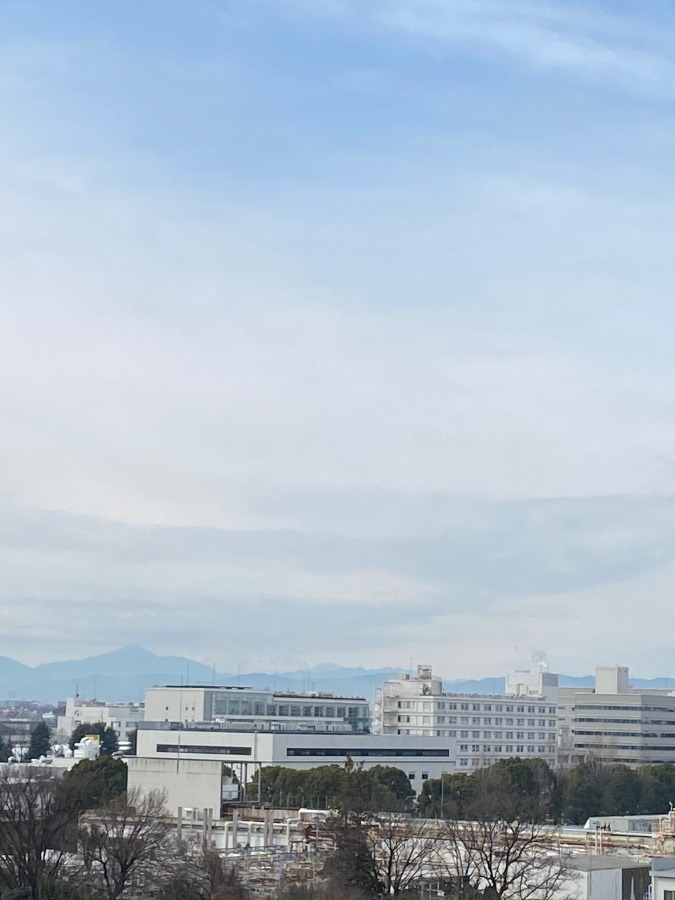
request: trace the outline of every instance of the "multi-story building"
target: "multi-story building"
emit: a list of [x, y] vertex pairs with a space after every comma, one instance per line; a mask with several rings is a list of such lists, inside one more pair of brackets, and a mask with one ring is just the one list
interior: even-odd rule
[[59, 716], [57, 720], [57, 742], [66, 743], [77, 726], [86, 723], [94, 724], [103, 723], [106, 727], [112, 727], [119, 740], [124, 741], [129, 733], [134, 731], [139, 723], [144, 717], [143, 703], [107, 703], [95, 700], [85, 700], [77, 695], [67, 699], [64, 714]]
[[180, 685], [148, 688], [145, 693], [145, 719], [151, 722], [214, 723], [237, 729], [259, 728], [263, 730], [325, 732], [368, 732], [370, 723], [370, 708], [367, 700], [362, 697], [342, 697], [327, 693], [292, 693], [257, 690], [247, 687]]
[[144, 722], [139, 725], [137, 756], [129, 758], [129, 785], [148, 789], [167, 790], [172, 813], [179, 806], [209, 806], [215, 809], [217, 803], [205, 803], [195, 787], [203, 776], [207, 778], [210, 793], [217, 795], [224, 772], [229, 779], [233, 774], [242, 788], [256, 781], [258, 771], [267, 766], [280, 766], [303, 770], [326, 765], [345, 765], [348, 759], [367, 769], [378, 765], [398, 767], [406, 774], [413, 789], [418, 793], [427, 780], [455, 771], [455, 747], [452, 741], [430, 737], [323, 731], [313, 732], [250, 726], [245, 730], [237, 730], [223, 723]]
[[384, 734], [430, 736], [445, 738], [456, 746], [457, 770], [466, 771], [514, 756], [528, 758], [539, 757], [554, 765], [556, 757], [557, 716], [557, 676], [547, 672], [519, 672], [507, 677], [507, 688], [512, 693], [501, 695], [455, 694], [443, 692], [442, 679], [433, 676], [430, 666], [418, 666], [416, 678], [406, 674], [390, 679], [378, 688], [375, 701], [374, 732]]
[[655, 763], [675, 763], [675, 692], [652, 690], [634, 690], [630, 685], [628, 668], [617, 666], [596, 668], [595, 688], [560, 688], [560, 716], [559, 725], [561, 752], [565, 754], [564, 762], [573, 763], [582, 759], [592, 758], [602, 762], [616, 762], [634, 766]]

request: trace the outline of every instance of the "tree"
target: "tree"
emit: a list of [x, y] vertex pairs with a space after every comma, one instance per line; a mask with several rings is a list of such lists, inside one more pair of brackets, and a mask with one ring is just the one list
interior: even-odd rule
[[127, 789], [128, 769], [124, 761], [108, 756], [100, 756], [94, 760], [84, 759], [64, 774], [64, 779], [67, 783], [80, 785], [80, 793], [83, 798], [83, 803], [87, 809], [102, 806], [121, 794], [125, 793]]
[[118, 751], [118, 741], [116, 733], [112, 727], [107, 727], [101, 722], [95, 723], [83, 723], [79, 725], [73, 730], [69, 743], [70, 749], [74, 750], [76, 744], [80, 742], [83, 738], [89, 735], [98, 735], [100, 742], [100, 752], [102, 756], [111, 755]]
[[51, 755], [51, 733], [49, 728], [45, 722], [39, 722], [31, 732], [28, 754], [28, 759], [38, 759], [41, 757]]
[[48, 889], [52, 890], [59, 880], [67, 851], [74, 851], [80, 800], [77, 790], [72, 789], [62, 780], [35, 768], [17, 766], [0, 773], [0, 890], [24, 890], [31, 900], [35, 900]]
[[170, 846], [169, 836], [172, 831], [162, 793], [141, 794], [136, 788], [112, 800], [79, 830], [85, 871], [90, 884], [107, 900], [119, 900], [135, 879], [141, 876], [153, 886], [157, 886], [171, 875], [169, 863], [175, 856], [175, 849]]
[[6, 743], [3, 738], [0, 737], [0, 763], [6, 763], [12, 754], [11, 748]]
[[397, 896], [410, 890], [421, 878], [427, 867], [432, 863], [436, 849], [436, 838], [431, 823], [398, 815], [350, 816], [346, 821], [338, 820], [334, 823], [336, 851], [333, 857], [327, 863], [324, 871], [330, 883], [356, 891], [367, 898], [383, 895]]
[[478, 895], [503, 900], [551, 900], [562, 893], [569, 875], [558, 856], [550, 854], [550, 827], [513, 822], [483, 820], [479, 822], [447, 822], [443, 847], [438, 858], [461, 897], [474, 897]]

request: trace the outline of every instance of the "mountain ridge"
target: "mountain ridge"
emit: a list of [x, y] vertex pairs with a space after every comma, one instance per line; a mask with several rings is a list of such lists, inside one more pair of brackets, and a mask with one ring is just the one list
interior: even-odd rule
[[[407, 671], [405, 667], [383, 667], [379, 668], [347, 667], [323, 662], [310, 668], [271, 673], [267, 672], [226, 673], [186, 657], [173, 655], [161, 656], [140, 646], [130, 644], [113, 650], [79, 659], [47, 662], [32, 667], [6, 656], [0, 656], [0, 697], [55, 703], [77, 692], [83, 697], [108, 701], [141, 700], [146, 687], [171, 683], [237, 685], [281, 691], [318, 691], [372, 699], [376, 686], [393, 674]], [[504, 677], [488, 677], [478, 679], [444, 679], [444, 689], [449, 692], [484, 694], [504, 692]], [[560, 674], [561, 687], [593, 687], [593, 675], [571, 676]], [[630, 681], [636, 688], [661, 689], [669, 686], [667, 678], [647, 679], [634, 678]]]

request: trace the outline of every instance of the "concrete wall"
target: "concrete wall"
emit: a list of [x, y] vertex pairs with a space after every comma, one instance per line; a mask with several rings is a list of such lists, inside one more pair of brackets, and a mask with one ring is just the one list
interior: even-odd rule
[[214, 760], [170, 759], [131, 757], [127, 759], [128, 767], [128, 789], [138, 788], [144, 793], [155, 791], [165, 792], [167, 806], [171, 815], [176, 815], [179, 807], [185, 808], [212, 809], [214, 818], [220, 818], [222, 787], [222, 762]]

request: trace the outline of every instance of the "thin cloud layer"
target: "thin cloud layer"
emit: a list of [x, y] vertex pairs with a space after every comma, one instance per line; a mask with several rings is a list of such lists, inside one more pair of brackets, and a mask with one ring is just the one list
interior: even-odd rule
[[[135, 11], [98, 10], [84, 20], [68, 2], [56, 17], [45, 2], [39, 24], [20, 8], [0, 10], [5, 44], [0, 50], [0, 203], [0, 359], [0, 590], [5, 654], [33, 662], [132, 642], [217, 663], [221, 669], [335, 662], [376, 665], [428, 660], [450, 677], [495, 674], [544, 648], [553, 666], [585, 672], [607, 655], [647, 676], [667, 661], [668, 648], [655, 647], [650, 611], [659, 616], [672, 591], [675, 473], [672, 266], [674, 212], [671, 97], [675, 20], [666, 7], [616, 18], [604, 5], [476, 2], [270, 3], [194, 4], [187, 24], [174, 4], [150, 2]], [[621, 624], [638, 603], [644, 614], [632, 630]]]

